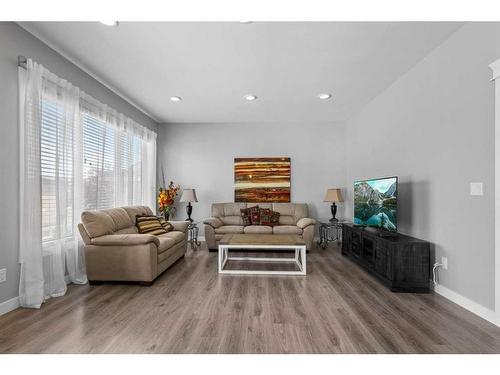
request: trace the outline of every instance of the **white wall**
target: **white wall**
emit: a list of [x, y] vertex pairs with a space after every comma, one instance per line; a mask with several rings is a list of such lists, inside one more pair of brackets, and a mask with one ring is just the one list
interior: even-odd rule
[[17, 297], [19, 277], [18, 252], [19, 240], [19, 149], [18, 110], [18, 79], [17, 56], [22, 55], [35, 60], [59, 76], [66, 79], [97, 99], [130, 117], [139, 123], [152, 129], [156, 129], [156, 123], [79, 69], [50, 48], [14, 23], [10, 22], [0, 22], [0, 127], [1, 131], [0, 144], [0, 163], [1, 167], [0, 190], [0, 243], [0, 268], [7, 268], [7, 282], [0, 284], [0, 303]]
[[[329, 217], [329, 204], [322, 202], [327, 189], [333, 187], [344, 187], [345, 175], [345, 126], [340, 123], [280, 123], [258, 124], [163, 124], [158, 126], [158, 181], [161, 182], [161, 169], [163, 165], [166, 181], [173, 180], [186, 188], [196, 188], [199, 203], [194, 204], [193, 219], [202, 219], [210, 216], [210, 207], [213, 202], [234, 202], [234, 170], [233, 165], [235, 157], [271, 157], [278, 156], [291, 157], [291, 201], [309, 203], [310, 217]], [[184, 204], [178, 204], [179, 208], [177, 215], [178, 220], [186, 218]], [[338, 217], [343, 217], [343, 207], [339, 207]]]
[[[351, 186], [354, 179], [391, 175], [398, 175], [400, 179], [399, 202], [399, 230], [430, 241], [435, 245], [436, 260], [447, 255], [449, 268], [440, 272], [440, 281], [446, 288], [490, 309], [494, 309], [494, 87], [490, 81], [491, 73], [488, 65], [500, 56], [500, 29], [498, 24], [467, 24], [376, 98], [356, 116], [347, 122], [347, 184]], [[469, 196], [469, 182], [484, 182], [484, 196]]]

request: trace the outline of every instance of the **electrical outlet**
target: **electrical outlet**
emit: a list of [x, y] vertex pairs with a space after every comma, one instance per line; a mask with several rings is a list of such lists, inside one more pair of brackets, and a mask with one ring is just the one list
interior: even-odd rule
[[7, 270], [4, 268], [5, 269], [0, 269], [0, 283], [2, 283], [6, 281], [6, 274]]
[[483, 194], [483, 183], [481, 182], [471, 182], [470, 185], [470, 195], [475, 196], [482, 196]]
[[446, 270], [448, 269], [448, 261], [447, 257], [445, 257], [443, 256], [441, 260], [442, 266], [443, 269]]

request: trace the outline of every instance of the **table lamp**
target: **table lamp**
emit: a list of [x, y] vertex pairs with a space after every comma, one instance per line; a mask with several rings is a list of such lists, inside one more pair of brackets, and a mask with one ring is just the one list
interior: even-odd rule
[[191, 220], [192, 208], [191, 202], [198, 202], [196, 194], [195, 189], [184, 189], [181, 197], [180, 202], [188, 202], [188, 205], [186, 206], [186, 210], [188, 217], [185, 221], [193, 222], [193, 218]]
[[326, 195], [324, 199], [324, 202], [332, 202], [331, 207], [332, 218], [330, 219], [331, 223], [333, 221], [338, 221], [335, 217], [337, 210], [336, 202], [343, 202], [342, 194], [341, 193], [341, 189], [337, 188], [331, 188], [333, 189], [328, 189]]

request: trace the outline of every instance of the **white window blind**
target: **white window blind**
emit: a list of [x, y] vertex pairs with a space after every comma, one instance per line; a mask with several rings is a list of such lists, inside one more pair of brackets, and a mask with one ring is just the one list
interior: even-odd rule
[[[142, 204], [142, 165], [141, 161], [142, 149], [141, 139], [137, 136], [119, 131], [112, 126], [88, 114], [82, 114], [83, 135], [82, 140], [82, 158], [80, 162], [82, 166], [83, 188], [83, 210], [97, 210], [111, 208], [123, 204]], [[73, 206], [71, 198], [64, 202], [64, 210], [67, 216], [69, 225], [64, 233], [58, 233], [58, 215], [57, 196], [58, 182], [63, 181], [70, 187], [71, 194], [73, 182], [73, 153], [69, 152], [62, 154], [59, 146], [69, 141], [72, 145], [72, 140], [63, 140], [62, 137], [67, 136], [61, 127], [63, 115], [62, 109], [52, 102], [44, 102], [42, 109], [41, 142], [42, 204], [42, 236], [44, 242], [72, 235], [73, 231]]]
[[114, 193], [115, 187], [115, 134], [114, 129], [106, 125], [106, 123], [88, 115], [83, 115], [83, 174], [84, 192], [83, 196], [83, 210], [96, 210], [110, 208], [114, 206], [115, 202], [115, 197]]
[[124, 205], [143, 204], [144, 200], [142, 189], [142, 173], [143, 161], [141, 157], [142, 153], [142, 141], [138, 136], [118, 130], [111, 125], [88, 114], [83, 114], [83, 181], [84, 185], [83, 200], [85, 210], [99, 210]]
[[[41, 162], [41, 189], [42, 195], [41, 199], [42, 225], [42, 241], [47, 242], [73, 235], [73, 203], [72, 199], [73, 183], [73, 171], [72, 132], [66, 129], [64, 121], [64, 110], [53, 101], [44, 100], [42, 103], [40, 136], [41, 140], [40, 154]], [[59, 184], [65, 184], [65, 199], [58, 199]], [[67, 217], [66, 225], [61, 226], [58, 212], [64, 212]]]

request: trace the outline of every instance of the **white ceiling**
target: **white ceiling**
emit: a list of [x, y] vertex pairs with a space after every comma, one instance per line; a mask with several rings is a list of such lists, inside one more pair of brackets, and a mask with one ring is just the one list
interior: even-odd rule
[[[246, 24], [235, 22], [123, 22], [117, 27], [108, 27], [96, 22], [33, 22], [20, 25], [105, 83], [128, 98], [137, 106], [160, 122], [235, 122], [342, 121], [358, 111], [374, 97], [407, 71], [460, 27], [463, 23], [423, 22], [416, 23], [366, 22], [257, 22]], [[318, 100], [317, 95], [325, 92], [334, 94], [331, 100]], [[256, 94], [259, 100], [250, 102], [243, 99], [244, 94]], [[170, 102], [170, 96], [182, 96], [182, 102]]]

